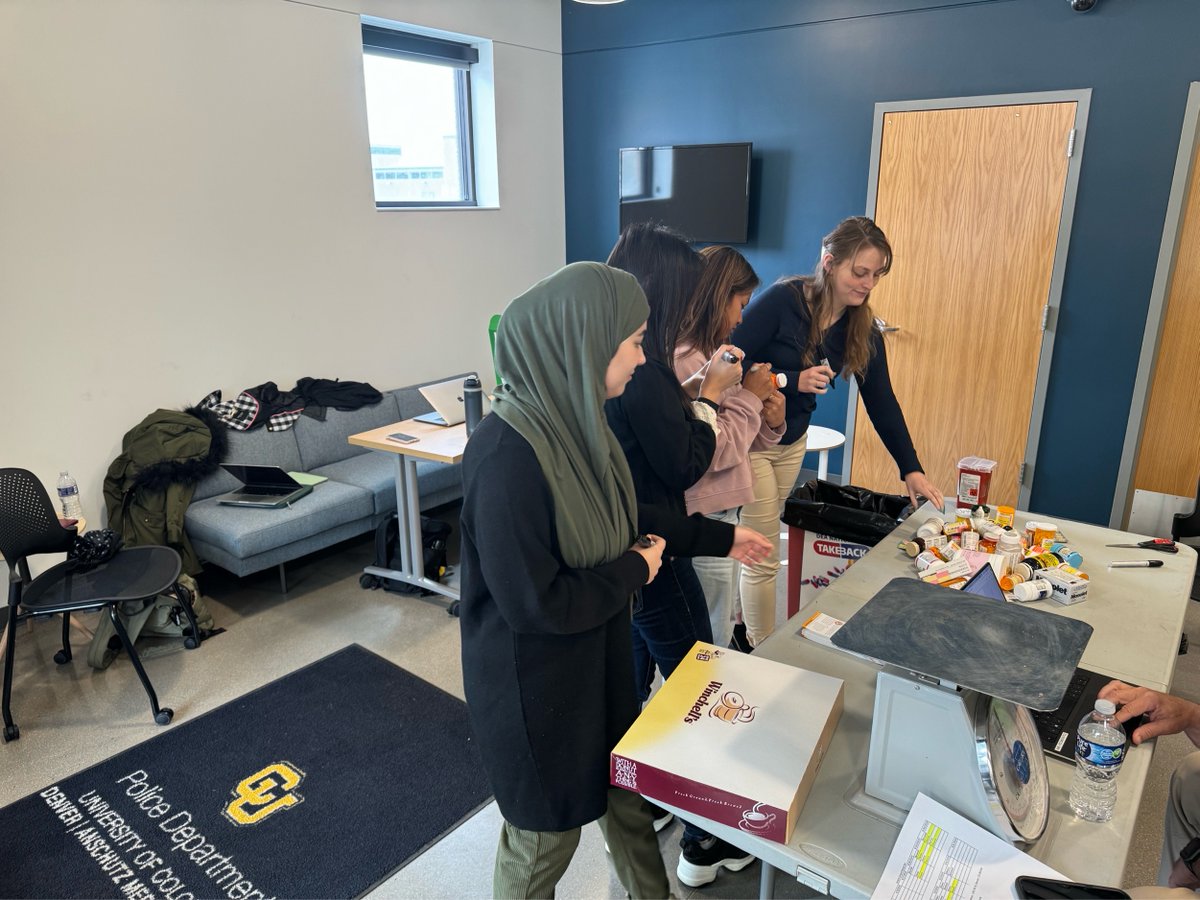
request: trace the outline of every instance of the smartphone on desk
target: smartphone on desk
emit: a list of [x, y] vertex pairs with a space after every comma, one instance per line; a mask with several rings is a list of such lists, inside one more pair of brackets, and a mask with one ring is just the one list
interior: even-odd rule
[[1129, 900], [1129, 894], [1118, 888], [1108, 887], [1030, 876], [1020, 876], [1015, 879], [1016, 896], [1022, 900], [1082, 900]]
[[393, 441], [406, 444], [411, 443], [418, 442], [419, 438], [410, 434], [399, 432], [391, 433], [386, 436], [387, 439]]

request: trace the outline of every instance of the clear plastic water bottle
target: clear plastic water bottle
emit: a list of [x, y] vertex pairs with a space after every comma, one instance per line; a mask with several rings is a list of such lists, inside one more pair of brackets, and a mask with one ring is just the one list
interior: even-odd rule
[[77, 481], [65, 470], [60, 473], [57, 483], [57, 490], [63, 515], [66, 518], [80, 518], [82, 514]]
[[1108, 821], [1112, 816], [1117, 794], [1116, 776], [1122, 764], [1124, 755], [1125, 730], [1115, 717], [1115, 705], [1111, 700], [1097, 699], [1093, 711], [1084, 716], [1079, 725], [1076, 746], [1076, 770], [1069, 796], [1069, 802], [1076, 815], [1085, 820], [1101, 822]]

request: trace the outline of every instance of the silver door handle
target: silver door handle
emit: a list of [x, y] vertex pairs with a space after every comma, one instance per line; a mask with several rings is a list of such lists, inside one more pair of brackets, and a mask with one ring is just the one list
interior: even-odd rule
[[880, 332], [885, 334], [901, 331], [900, 326], [893, 325], [889, 325], [885, 320], [880, 317], [875, 317], [874, 322]]

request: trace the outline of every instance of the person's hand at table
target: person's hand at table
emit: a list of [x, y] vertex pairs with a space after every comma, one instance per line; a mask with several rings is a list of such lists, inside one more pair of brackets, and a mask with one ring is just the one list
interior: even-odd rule
[[755, 564], [769, 557], [774, 548], [770, 541], [748, 527], [739, 525], [735, 527], [733, 544], [727, 556], [747, 564]]
[[1146, 722], [1135, 730], [1131, 736], [1132, 742], [1137, 745], [1153, 737], [1184, 732], [1195, 745], [1200, 746], [1200, 706], [1184, 699], [1143, 687], [1134, 687], [1114, 679], [1102, 688], [1098, 695], [1100, 699], [1112, 700], [1118, 707], [1116, 718], [1123, 724], [1130, 719], [1145, 714]]
[[933, 484], [923, 472], [916, 471], [905, 474], [904, 479], [914, 511], [920, 504], [917, 496], [924, 497], [940, 509], [944, 507], [944, 496]]

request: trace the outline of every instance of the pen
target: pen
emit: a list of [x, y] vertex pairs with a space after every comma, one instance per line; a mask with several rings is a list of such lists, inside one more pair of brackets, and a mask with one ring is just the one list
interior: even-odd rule
[[1163, 566], [1163, 561], [1159, 559], [1148, 559], [1144, 560], [1113, 561], [1109, 563], [1109, 568], [1131, 568], [1146, 567], [1150, 568]]

